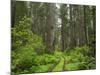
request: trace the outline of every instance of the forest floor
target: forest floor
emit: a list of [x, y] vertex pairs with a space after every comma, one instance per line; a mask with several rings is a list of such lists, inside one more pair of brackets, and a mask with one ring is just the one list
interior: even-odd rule
[[66, 70], [65, 69], [65, 63], [66, 61], [64, 57], [61, 57], [59, 62], [53, 67], [52, 72], [58, 72]]
[[[66, 54], [61, 52], [55, 52], [55, 53], [54, 55], [46, 54], [38, 56], [36, 54], [35, 57], [33, 59], [29, 58], [34, 56], [33, 55], [31, 56], [30, 54], [30, 57], [26, 57], [26, 56], [25, 54], [28, 54], [24, 51], [22, 52], [25, 52], [23, 55], [20, 51], [21, 56], [22, 57], [24, 58], [22, 61], [22, 58], [20, 58], [20, 62], [16, 61], [14, 62], [16, 62], [14, 66], [15, 67], [11, 66], [13, 67], [11, 68], [15, 68], [11, 70], [15, 71], [11, 73], [15, 73], [13, 75], [21, 73], [21, 74], [26, 73], [39, 73], [52, 72], [56, 72], [69, 71], [82, 70], [95, 69], [95, 58], [87, 56], [83, 56], [83, 54], [81, 52], [77, 51], [74, 50], [73, 54], [72, 51], [68, 53], [68, 51]], [[80, 48], [78, 49], [82, 51], [83, 51], [83, 49], [81, 50]], [[31, 65], [31, 66], [28, 64], [29, 62]], [[26, 67], [29, 65], [31, 67]], [[18, 60], [17, 57], [16, 60]], [[24, 57], [22, 56], [24, 55]], [[33, 62], [30, 62], [31, 61]], [[19, 65], [16, 65], [17, 64]]]

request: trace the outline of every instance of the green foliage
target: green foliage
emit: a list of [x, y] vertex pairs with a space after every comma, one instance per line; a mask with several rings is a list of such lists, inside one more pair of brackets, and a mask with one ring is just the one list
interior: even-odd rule
[[52, 55], [45, 54], [44, 57], [44, 64], [56, 63], [60, 60], [58, 58]]
[[14, 28], [12, 28], [12, 49], [14, 50], [23, 46], [30, 43], [31, 41], [32, 43], [33, 34], [30, 30], [30, 24], [29, 26], [30, 19], [25, 16], [24, 16], [21, 21], [20, 20], [17, 26], [16, 24]]
[[[24, 16], [21, 21], [18, 21], [20, 22], [16, 25], [14, 26], [16, 27], [12, 28], [12, 60], [13, 58], [12, 63], [12, 71], [16, 73], [20, 73], [29, 72], [27, 71], [31, 66], [35, 65], [39, 64], [38, 65], [42, 63], [41, 60], [42, 62], [42, 57], [40, 57], [36, 54], [43, 54], [44, 52], [45, 46], [43, 44], [42, 38], [38, 36], [31, 31], [31, 27], [29, 23], [30, 23], [30, 19], [25, 16]], [[35, 63], [37, 64], [34, 64]]]
[[14, 28], [12, 28], [12, 50], [17, 50], [21, 48], [22, 47], [26, 46], [26, 45], [31, 47], [32, 48], [36, 49], [34, 50], [37, 51], [37, 53], [43, 53], [43, 51], [45, 48], [45, 46], [43, 44], [42, 38], [38, 36], [35, 34], [33, 34], [32, 30], [31, 32], [30, 19], [25, 16], [24, 16], [21, 21], [20, 20], [17, 26], [16, 24]]
[[95, 58], [90, 55], [91, 49], [92, 48], [88, 46], [85, 46], [81, 47], [77, 47], [69, 52], [68, 51], [68, 55], [66, 52], [66, 61], [67, 63], [65, 69], [70, 70], [80, 70], [91, 69], [95, 69], [96, 65], [95, 64], [95, 60], [96, 62]]
[[31, 67], [30, 72], [37, 72], [35, 73], [40, 72], [48, 72], [50, 68], [52, 65], [53, 64], [48, 64], [46, 65], [34, 66]]
[[32, 61], [35, 59], [36, 55], [36, 52], [35, 54], [34, 49], [31, 48], [27, 46], [20, 49], [20, 50], [16, 52], [15, 51], [11, 51], [13, 52], [12, 55], [13, 60], [12, 63], [12, 71], [16, 72], [16, 73], [20, 72], [24, 72], [23, 71], [28, 69], [32, 66], [34, 62]]
[[35, 61], [32, 63], [36, 66], [39, 66], [43, 64], [44, 63], [43, 59], [45, 58], [42, 56], [37, 55], [33, 61]]
[[65, 65], [65, 67], [66, 69], [64, 70], [79, 70], [78, 65], [81, 65], [78, 63], [72, 63]]

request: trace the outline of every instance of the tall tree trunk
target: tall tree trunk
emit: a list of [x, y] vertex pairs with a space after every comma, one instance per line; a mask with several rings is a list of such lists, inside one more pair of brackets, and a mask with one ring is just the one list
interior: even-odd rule
[[55, 14], [54, 10], [55, 12], [54, 7], [55, 9], [55, 4], [48, 4], [47, 7], [47, 11], [46, 24], [46, 45], [47, 53], [53, 53], [54, 44], [53, 46], [54, 38], [54, 26], [55, 22], [54, 21], [55, 15], [53, 14]]
[[69, 28], [68, 23], [68, 9], [67, 5], [63, 4], [62, 4], [60, 8], [61, 17], [60, 15], [61, 19], [61, 39], [62, 47], [62, 51], [64, 51], [67, 47], [68, 49], [68, 45], [70, 41], [69, 42], [69, 38], [68, 34], [70, 34], [69, 31], [68, 26]]
[[75, 30], [75, 13], [73, 12], [75, 12], [74, 8], [75, 6], [74, 5], [70, 5], [70, 48], [76, 47], [75, 46], [75, 42], [76, 44], [75, 39], [75, 33], [76, 35]]

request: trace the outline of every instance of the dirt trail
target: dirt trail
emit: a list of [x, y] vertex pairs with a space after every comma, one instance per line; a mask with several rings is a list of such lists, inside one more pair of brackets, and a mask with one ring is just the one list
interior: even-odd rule
[[61, 57], [61, 59], [57, 65], [51, 70], [54, 72], [59, 71], [63, 71], [64, 65], [65, 60], [64, 57]]

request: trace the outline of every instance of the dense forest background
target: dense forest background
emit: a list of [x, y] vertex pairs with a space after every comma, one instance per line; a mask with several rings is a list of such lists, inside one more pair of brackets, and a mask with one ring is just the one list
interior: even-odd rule
[[84, 70], [95, 69], [96, 67], [96, 51], [95, 47], [96, 43], [96, 6], [82, 5], [63, 4], [51, 3], [32, 2], [26, 1], [14, 1], [12, 0], [11, 3], [11, 27], [12, 47], [11, 45], [12, 50], [11, 57], [12, 59], [11, 64], [12, 62], [11, 67], [12, 73], [13, 75], [23, 73], [31, 73], [46, 72], [65, 71], [80, 70]]

